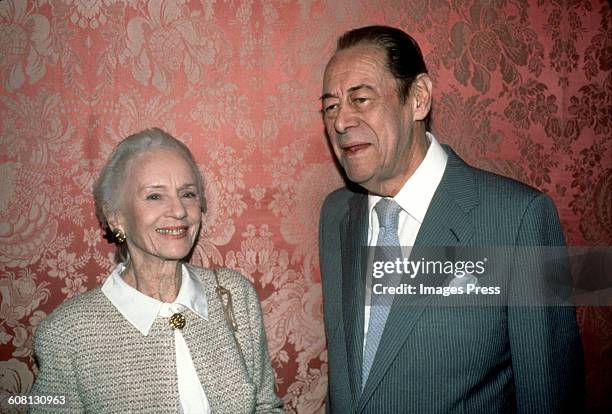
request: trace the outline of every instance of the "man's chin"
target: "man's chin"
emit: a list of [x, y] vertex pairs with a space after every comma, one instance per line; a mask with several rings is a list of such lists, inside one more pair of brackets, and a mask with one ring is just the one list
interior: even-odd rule
[[377, 186], [373, 185], [376, 183], [371, 174], [366, 174], [348, 173], [347, 171], [347, 177], [351, 182], [360, 186], [369, 191], [371, 191]]
[[364, 172], [354, 171], [356, 170], [345, 169], [346, 175], [349, 180], [354, 183], [365, 187], [366, 184], [372, 179], [371, 175], [363, 173]]
[[357, 175], [353, 174], [351, 175], [347, 174], [348, 179], [352, 182], [358, 185], [364, 189], [369, 193], [373, 195], [377, 195], [383, 197], [393, 196], [395, 194], [388, 194], [388, 190], [382, 182], [371, 175], [366, 176], [362, 175]]

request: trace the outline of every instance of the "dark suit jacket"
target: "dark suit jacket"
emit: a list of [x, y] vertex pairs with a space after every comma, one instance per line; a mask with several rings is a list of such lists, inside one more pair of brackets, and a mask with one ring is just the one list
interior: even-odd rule
[[[368, 224], [367, 195], [342, 188], [330, 194], [323, 205], [320, 226], [320, 248], [325, 326], [328, 344], [329, 382], [327, 408], [330, 413], [538, 413], [571, 412], [582, 396], [582, 350], [573, 307], [478, 306], [468, 307], [410, 306], [394, 302], [365, 388], [360, 390], [363, 337], [365, 277], [362, 246], [366, 246]], [[468, 166], [450, 148], [445, 146], [449, 158], [443, 177], [434, 195], [415, 242], [415, 246], [564, 246], [564, 239], [554, 205], [547, 196], [519, 182]]]

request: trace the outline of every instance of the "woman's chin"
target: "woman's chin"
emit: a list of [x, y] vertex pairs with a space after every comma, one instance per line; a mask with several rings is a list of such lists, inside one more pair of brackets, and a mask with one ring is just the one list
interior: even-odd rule
[[[139, 254], [136, 256], [140, 256], [141, 260], [133, 260], [136, 262], [149, 262], [149, 263], [157, 261], [179, 261], [187, 257], [191, 249], [182, 248], [180, 249], [170, 249], [147, 254]], [[135, 255], [131, 253], [131, 257], [135, 259]]]

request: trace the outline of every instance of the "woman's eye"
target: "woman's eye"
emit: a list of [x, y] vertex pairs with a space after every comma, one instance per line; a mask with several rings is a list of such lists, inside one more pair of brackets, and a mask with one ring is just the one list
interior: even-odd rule
[[156, 193], [151, 194], [147, 195], [146, 199], [149, 200], [157, 200], [161, 199], [161, 196], [158, 194]]
[[197, 198], [197, 193], [193, 192], [187, 192], [183, 194], [183, 197], [188, 198]]

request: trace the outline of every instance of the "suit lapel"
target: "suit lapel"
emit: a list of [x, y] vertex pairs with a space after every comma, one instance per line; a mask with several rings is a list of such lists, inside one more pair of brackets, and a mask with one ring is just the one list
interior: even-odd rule
[[344, 323], [344, 330], [346, 337], [346, 347], [348, 370], [352, 400], [356, 403], [361, 392], [361, 380], [363, 345], [365, 293], [365, 274], [363, 264], [363, 247], [367, 245], [367, 195], [356, 193], [349, 203], [350, 207], [348, 214], [342, 222], [342, 236], [341, 240], [342, 246], [342, 295]]
[[[478, 204], [478, 198], [477, 187], [472, 173], [465, 163], [449, 148], [445, 146], [449, 156], [444, 175], [433, 197], [416, 239], [412, 254], [419, 255], [418, 249], [422, 247], [437, 247], [441, 248], [464, 245], [470, 240], [474, 233], [474, 229], [467, 213]], [[357, 412], [361, 411], [389, 368], [391, 364], [410, 335], [428, 304], [432, 300], [432, 296], [423, 296], [416, 298], [405, 296], [396, 296], [389, 314], [377, 353], [360, 401]], [[436, 278], [439, 284], [445, 283], [443, 278]]]
[[479, 204], [478, 187], [470, 167], [459, 158], [450, 147], [443, 145], [448, 154], [448, 160], [444, 175], [433, 197], [415, 242], [415, 246], [452, 246], [464, 243], [471, 238], [475, 231], [467, 213]]

